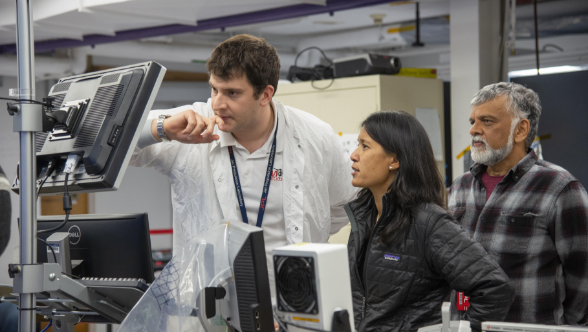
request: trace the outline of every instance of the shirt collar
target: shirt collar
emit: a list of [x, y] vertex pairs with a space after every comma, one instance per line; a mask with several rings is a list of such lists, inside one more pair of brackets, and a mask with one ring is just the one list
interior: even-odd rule
[[[512, 168], [509, 171], [506, 175], [508, 176], [510, 174], [512, 178], [515, 182], [522, 178], [531, 168], [536, 162], [538, 158], [532, 149], [523, 159]], [[486, 165], [475, 163], [470, 169], [471, 174], [476, 178], [480, 179], [488, 167]]]
[[[267, 140], [264, 144], [259, 150], [270, 150], [276, 128], [276, 123], [278, 123], [278, 129], [276, 147], [276, 152], [282, 152], [284, 145], [284, 139], [285, 122], [284, 115], [281, 104], [272, 102], [271, 103], [272, 107], [271, 108], [274, 113], [274, 122], [273, 129]], [[231, 133], [225, 132], [219, 130], [218, 132], [220, 144], [221, 147], [232, 146], [237, 146], [241, 147], [241, 145], [239, 144]]]

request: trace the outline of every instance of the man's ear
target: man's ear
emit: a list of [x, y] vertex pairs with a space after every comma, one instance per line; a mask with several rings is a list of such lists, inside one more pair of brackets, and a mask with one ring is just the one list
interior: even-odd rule
[[526, 140], [530, 130], [530, 123], [528, 119], [523, 119], [521, 120], [520, 120], [515, 129], [515, 135], [514, 139], [516, 143], [524, 142]]
[[260, 103], [262, 107], [264, 107], [268, 105], [271, 101], [275, 90], [273, 86], [269, 85], [267, 85], [265, 89], [262, 92], [260, 96]]

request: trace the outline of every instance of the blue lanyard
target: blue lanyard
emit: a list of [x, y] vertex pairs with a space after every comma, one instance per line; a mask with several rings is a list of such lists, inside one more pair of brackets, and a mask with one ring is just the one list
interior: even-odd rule
[[[270, 153], [268, 163], [264, 184], [260, 204], [256, 226], [261, 228], [267, 202], [267, 198], [271, 181], [271, 177], [275, 157], [276, 141], [278, 126], [278, 122], [276, 119], [276, 128]], [[235, 187], [243, 222], [248, 224], [248, 219], [246, 210], [237, 167], [232, 147], [230, 145], [228, 148]]]

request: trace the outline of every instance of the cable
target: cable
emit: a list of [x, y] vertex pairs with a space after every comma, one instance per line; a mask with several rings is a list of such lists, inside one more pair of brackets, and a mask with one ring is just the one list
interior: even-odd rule
[[54, 250], [53, 247], [44, 240], [40, 238], [37, 238], [37, 240], [45, 244], [51, 251], [53, 255], [54, 261], [56, 264], [57, 262], [56, 255]]
[[29, 102], [33, 103], [38, 104], [49, 107], [52, 106], [50, 103], [45, 102], [41, 102], [33, 100], [26, 99], [10, 98], [0, 97], [1, 100], [9, 100], [19, 102]]
[[[323, 67], [326, 69], [332, 68], [333, 66], [333, 62], [326, 55], [323, 50], [318, 47], [314, 46], [312, 46], [304, 49], [297, 54], [295, 59], [295, 63], [294, 66], [297, 67], [297, 61], [301, 54], [309, 50], [315, 49], [319, 51], [322, 55], [325, 60], [329, 62], [329, 66]], [[311, 85], [314, 89], [321, 90], [325, 90], [332, 86], [334, 82], [334, 74], [331, 78], [331, 82], [325, 87], [318, 87], [314, 85], [315, 80], [314, 77], [311, 81]], [[323, 75], [324, 71], [320, 71], [315, 67], [313, 68], [308, 68], [311, 69], [315, 74], [315, 76], [322, 78], [320, 79], [325, 79]]]
[[44, 328], [41, 332], [46, 332], [49, 328], [50, 327], [52, 326], [52, 319], [50, 319], [50, 321], [48, 325], [46, 325], [48, 326]]
[[312, 49], [315, 49], [319, 51], [325, 59], [326, 60], [330, 63], [330, 66], [334, 65], [333, 64], [332, 60], [329, 59], [326, 55], [323, 50], [318, 47], [314, 46], [312, 46], [307, 48], [306, 48], [301, 51], [296, 55], [295, 62], [294, 66], [297, 66], [297, 61], [300, 55], [305, 52]]
[[43, 179], [38, 188], [37, 191], [36, 195], [37, 199], [38, 199], [41, 189], [47, 180], [57, 168], [60, 158], [58, 157], [54, 157], [56, 158], [51, 159], [48, 164], [45, 178]]
[[314, 83], [317, 80], [311, 80], [311, 85], [314, 89], [321, 90], [325, 90], [332, 86], [334, 82], [334, 77], [332, 77], [331, 80], [330, 84], [325, 87], [321, 88], [315, 86]]
[[291, 323], [284, 323], [278, 316], [276, 310], [276, 306], [273, 306], [273, 310], [274, 318], [278, 323], [281, 329], [282, 329], [287, 332], [288, 330], [287, 326], [283, 324], [289, 325], [303, 329], [320, 332], [331, 332], [329, 331], [323, 330], [315, 328], [299, 325]]
[[274, 319], [278, 322], [279, 326], [283, 331], [287, 332], [288, 330], [286, 326], [285, 326], [281, 320], [277, 315], [276, 308], [276, 306], [272, 306], [273, 308], [273, 313]]
[[38, 230], [37, 232], [38, 234], [52, 232], [59, 229], [65, 225], [68, 221], [69, 219], [69, 215], [72, 208], [72, 202], [68, 192], [68, 184], [69, 176], [70, 172], [65, 174], [64, 189], [63, 204], [63, 208], [65, 212], [65, 218], [63, 222], [57, 226], [49, 229], [43, 230]]

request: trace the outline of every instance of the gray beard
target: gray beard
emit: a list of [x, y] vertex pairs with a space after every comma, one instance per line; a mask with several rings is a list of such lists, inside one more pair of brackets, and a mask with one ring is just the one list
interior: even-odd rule
[[[476, 136], [472, 137], [471, 156], [474, 162], [488, 166], [493, 166], [497, 164], [503, 160], [511, 154], [513, 148], [514, 142], [514, 130], [519, 122], [515, 119], [513, 119], [510, 134], [506, 145], [498, 149], [492, 149], [487, 142], [487, 141], [480, 137]], [[473, 142], [481, 142], [485, 144], [485, 148], [477, 148], [473, 146]]]

